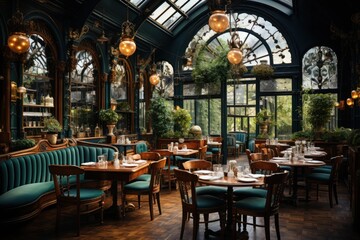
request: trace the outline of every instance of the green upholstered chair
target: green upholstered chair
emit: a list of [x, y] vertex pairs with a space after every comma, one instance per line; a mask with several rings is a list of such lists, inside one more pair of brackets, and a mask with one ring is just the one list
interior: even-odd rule
[[306, 176], [305, 180], [306, 184], [306, 199], [308, 200], [309, 196], [309, 192], [311, 188], [311, 185], [315, 184], [317, 188], [317, 198], [318, 200], [319, 185], [327, 185], [328, 189], [330, 207], [332, 208], [333, 206], [333, 196], [332, 198], [333, 192], [335, 198], [336, 204], [338, 204], [337, 189], [337, 185], [339, 168], [340, 164], [343, 159], [342, 155], [338, 156], [335, 156], [330, 159], [332, 165], [330, 174], [328, 173], [317, 172], [313, 172], [307, 175]]
[[246, 144], [247, 138], [247, 133], [244, 131], [231, 131], [233, 132], [228, 132], [234, 135], [236, 139], [236, 144], [238, 144], [240, 148], [240, 152], [244, 152]]
[[137, 144], [136, 145], [135, 150], [137, 154], [139, 154], [143, 152], [147, 152], [148, 150], [148, 146], [146, 141], [139, 141], [135, 143]]
[[138, 195], [138, 208], [141, 208], [140, 201], [140, 195], [148, 195], [148, 200], [150, 211], [150, 216], [152, 221], [154, 217], [153, 211], [154, 197], [156, 197], [156, 201], [158, 206], [159, 214], [161, 215], [160, 193], [161, 187], [161, 175], [166, 163], [166, 157], [157, 161], [152, 162], [150, 166], [151, 177], [151, 181], [135, 181], [124, 185], [122, 193], [122, 197], [123, 207], [124, 210], [126, 199], [126, 195], [132, 194], [134, 195]]
[[[265, 231], [266, 239], [269, 240], [270, 238], [270, 217], [274, 215], [275, 221], [275, 226], [278, 240], [280, 239], [279, 216], [279, 211], [280, 201], [283, 195], [284, 186], [288, 176], [288, 171], [284, 172], [276, 173], [265, 177], [264, 182], [267, 187], [266, 197], [248, 197], [235, 202], [233, 206], [233, 229], [237, 228], [236, 227], [236, 222], [243, 223], [243, 231], [246, 231], [247, 220], [247, 216], [260, 217], [264, 217], [264, 225], [255, 225], [265, 227]], [[239, 226], [239, 231], [241, 230]]]
[[240, 152], [240, 145], [236, 143], [236, 139], [235, 135], [231, 134], [228, 134], [227, 137], [227, 146], [228, 154], [230, 154], [230, 153], [234, 156], [239, 156]]
[[[59, 230], [61, 214], [69, 214], [69, 211], [67, 210], [63, 212], [63, 208], [73, 207], [75, 209], [71, 211], [75, 216], [76, 223], [77, 229], [77, 236], [81, 235], [80, 234], [80, 216], [82, 215], [94, 213], [100, 213], [100, 222], [103, 223], [103, 206], [105, 195], [103, 191], [98, 189], [93, 189], [81, 188], [81, 177], [84, 173], [84, 170], [77, 166], [69, 165], [49, 165], [49, 170], [52, 175], [54, 183], [56, 195], [57, 203], [56, 230], [58, 234]], [[75, 184], [71, 184], [71, 178], [76, 175], [76, 180]]]
[[162, 178], [164, 183], [168, 183], [169, 190], [171, 191], [171, 184], [172, 182], [176, 182], [176, 178], [174, 174], [174, 169], [178, 169], [178, 166], [174, 164], [174, 160], [172, 159], [173, 155], [172, 152], [167, 151], [167, 149], [165, 150], [157, 150], [157, 151], [162, 157], [166, 157], [167, 160], [165, 168], [163, 169], [163, 173]]
[[177, 179], [180, 194], [181, 198], [182, 210], [182, 221], [180, 239], [182, 239], [184, 234], [185, 222], [189, 219], [187, 215], [191, 214], [193, 219], [193, 240], [197, 239], [197, 233], [199, 228], [200, 218], [200, 214], [204, 214], [205, 232], [206, 237], [208, 233], [209, 214], [214, 213], [218, 213], [219, 215], [220, 224], [222, 236], [223, 239], [225, 232], [226, 210], [226, 201], [213, 196], [207, 195], [198, 195], [196, 192], [196, 187], [198, 184], [198, 176], [188, 171], [179, 169], [175, 169], [175, 175]]
[[[161, 159], [161, 155], [159, 153], [155, 152], [144, 152], [140, 153], [140, 159], [143, 160], [153, 161], [157, 161]], [[134, 180], [132, 181], [150, 181], [151, 179], [151, 174], [149, 170], [149, 173], [146, 173], [139, 176]]]
[[[224, 199], [225, 199], [226, 195], [227, 189], [223, 187], [211, 186], [205, 186], [201, 185], [203, 186], [197, 186], [196, 189], [196, 193], [199, 195], [210, 195]], [[208, 161], [201, 159], [192, 159], [194, 160], [190, 160], [183, 163], [183, 169], [192, 172], [198, 170], [212, 170], [212, 163]]]

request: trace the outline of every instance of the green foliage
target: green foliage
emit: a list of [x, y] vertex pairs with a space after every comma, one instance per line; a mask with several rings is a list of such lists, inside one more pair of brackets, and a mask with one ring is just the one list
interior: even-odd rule
[[271, 65], [261, 63], [261, 64], [256, 65], [252, 67], [251, 73], [252, 73], [256, 76], [260, 78], [268, 78], [272, 76], [274, 72], [274, 70]]
[[360, 129], [353, 129], [349, 135], [347, 141], [348, 139], [348, 144], [351, 146], [360, 146]]
[[230, 67], [230, 63], [227, 59], [227, 55], [228, 49], [218, 49], [217, 54], [213, 59], [209, 57], [205, 47], [203, 46], [200, 50], [197, 58], [195, 66], [192, 72], [192, 77], [198, 89], [200, 89], [207, 85], [211, 85], [215, 84], [216, 86], [220, 86], [221, 81], [226, 81]]
[[34, 146], [35, 146], [35, 140], [33, 139], [18, 139], [11, 142], [11, 151], [18, 151], [24, 149], [30, 148]]
[[[328, 142], [339, 142], [348, 141], [349, 138], [353, 131], [351, 129], [347, 128], [342, 128], [342, 127], [334, 130], [328, 131], [330, 130], [324, 130], [321, 134], [317, 136], [317, 140], [320, 140]], [[296, 132], [292, 134], [292, 139], [297, 140], [314, 140], [316, 134], [314, 131], [310, 130], [306, 130], [302, 131]]]
[[149, 111], [149, 115], [151, 119], [152, 127], [155, 138], [163, 137], [165, 134], [173, 130], [173, 118], [171, 109], [164, 98], [162, 97], [151, 98], [150, 108]]
[[292, 139], [295, 140], [313, 140], [314, 137], [314, 133], [310, 130], [305, 130], [303, 131], [299, 131], [292, 134]]
[[331, 116], [331, 111], [333, 110], [335, 101], [334, 100], [332, 95], [330, 94], [323, 94], [319, 93], [321, 94], [305, 94], [303, 95], [304, 105], [307, 105], [307, 108], [304, 108], [304, 116], [303, 116], [309, 123], [313, 131], [322, 131], [325, 126], [329, 121]]
[[191, 125], [192, 118], [188, 110], [177, 107], [173, 112], [174, 127], [174, 131], [179, 133], [181, 138], [187, 136]]
[[115, 111], [110, 108], [108, 109], [101, 109], [99, 113], [99, 117], [100, 121], [104, 122], [104, 123], [109, 125], [110, 124], [116, 124], [120, 119], [121, 121], [122, 116], [120, 115]]
[[62, 131], [62, 127], [58, 120], [53, 117], [48, 117], [44, 119], [44, 128], [43, 130], [49, 133], [57, 133]]
[[260, 110], [256, 115], [256, 124], [272, 124], [274, 123], [273, 118], [273, 116], [272, 116], [270, 111], [264, 108]]

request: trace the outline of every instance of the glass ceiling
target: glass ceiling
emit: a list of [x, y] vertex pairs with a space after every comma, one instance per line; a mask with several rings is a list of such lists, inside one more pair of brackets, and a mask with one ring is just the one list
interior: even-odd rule
[[[154, 10], [150, 16], [151, 19], [164, 28], [171, 31], [182, 21], [187, 18], [190, 13], [195, 9], [207, 2], [206, 0], [164, 0], [162, 4], [156, 9]], [[131, 4], [140, 9], [144, 7], [150, 0], [130, 0]], [[280, 4], [289, 8], [293, 8], [293, 0], [273, 0], [272, 2]], [[264, 2], [268, 5], [269, 0], [263, 1], [265, 0], [251, 0], [253, 1]]]

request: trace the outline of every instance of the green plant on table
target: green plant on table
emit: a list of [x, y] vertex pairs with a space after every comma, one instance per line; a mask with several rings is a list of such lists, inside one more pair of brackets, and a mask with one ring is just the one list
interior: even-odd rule
[[62, 127], [58, 120], [56, 118], [52, 117], [48, 117], [44, 119], [44, 128], [43, 130], [49, 133], [58, 133], [62, 131]]
[[99, 113], [99, 118], [101, 122], [103, 122], [108, 125], [112, 125], [116, 124], [120, 119], [121, 121], [122, 116], [120, 115], [115, 111], [109, 108], [110, 109], [101, 109]]

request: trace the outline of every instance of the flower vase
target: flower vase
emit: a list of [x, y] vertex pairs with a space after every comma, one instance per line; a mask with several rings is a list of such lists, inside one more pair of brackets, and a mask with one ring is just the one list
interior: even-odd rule
[[46, 136], [47, 136], [47, 140], [52, 144], [56, 144], [57, 143], [57, 139], [58, 135], [57, 133], [47, 133]]
[[108, 134], [106, 135], [110, 136], [114, 136], [113, 129], [114, 131], [115, 125], [116, 124], [110, 124], [108, 125], [107, 126], [108, 130]]

